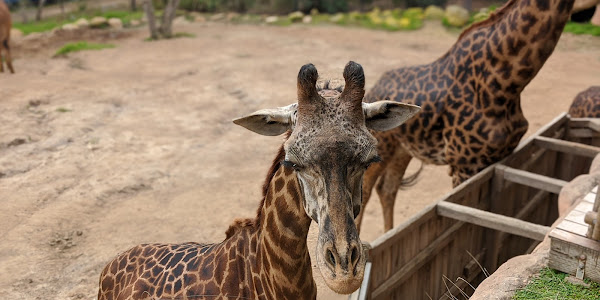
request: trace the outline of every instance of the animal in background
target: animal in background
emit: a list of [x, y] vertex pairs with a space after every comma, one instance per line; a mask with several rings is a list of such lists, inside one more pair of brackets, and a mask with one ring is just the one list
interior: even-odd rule
[[[491, 15], [488, 19], [475, 24], [465, 30], [446, 54], [430, 64], [395, 69], [384, 73], [365, 97], [365, 103], [383, 99], [422, 106], [420, 113], [399, 127], [389, 131], [375, 133], [382, 162], [374, 165], [365, 172], [363, 190], [363, 205], [367, 204], [374, 186], [380, 200], [384, 217], [384, 230], [390, 230], [393, 226], [393, 215], [397, 192], [407, 180], [403, 178], [407, 167], [413, 157], [429, 164], [448, 165], [454, 187], [458, 185], [485, 168], [510, 154], [528, 129], [528, 123], [522, 112], [520, 94], [542, 67], [553, 51], [569, 18], [574, 0], [509, 0], [506, 4]], [[359, 227], [362, 220], [361, 214], [356, 220]]]
[[14, 69], [12, 64], [12, 60], [10, 46], [10, 33], [12, 25], [11, 20], [10, 12], [8, 7], [4, 1], [0, 1], [0, 72], [4, 72], [3, 61], [5, 62], [10, 72], [14, 74]]
[[576, 96], [571, 105], [568, 112], [571, 117], [576, 118], [600, 118], [600, 86], [593, 86], [581, 92]]

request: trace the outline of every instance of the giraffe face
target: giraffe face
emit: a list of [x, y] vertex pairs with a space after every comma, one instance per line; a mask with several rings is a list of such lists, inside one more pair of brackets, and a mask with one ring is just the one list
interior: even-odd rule
[[364, 74], [361, 65], [351, 62], [344, 69], [345, 87], [342, 92], [325, 89], [318, 90], [316, 86], [318, 75], [316, 69], [312, 64], [303, 66], [298, 76], [298, 103], [285, 107], [272, 110], [263, 110], [233, 122], [256, 132], [267, 135], [276, 135], [291, 130], [291, 134], [284, 145], [285, 154], [284, 167], [293, 169], [301, 185], [303, 206], [306, 213], [310, 218], [319, 224], [319, 234], [316, 255], [318, 266], [328, 286], [336, 292], [346, 294], [351, 293], [359, 287], [363, 278], [365, 262], [365, 257], [354, 219], [360, 213], [362, 198], [362, 180], [364, 172], [370, 164], [379, 160], [377, 153], [376, 140], [367, 129], [388, 130], [399, 125], [418, 112], [419, 107], [387, 101], [381, 101], [369, 104], [362, 103], [364, 92]]

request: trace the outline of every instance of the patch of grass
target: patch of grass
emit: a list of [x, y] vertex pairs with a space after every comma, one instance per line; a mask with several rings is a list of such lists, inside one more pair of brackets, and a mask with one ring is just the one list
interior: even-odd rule
[[13, 27], [22, 31], [25, 35], [36, 32], [42, 32], [49, 31], [64, 24], [69, 23], [66, 21], [59, 21], [55, 19], [49, 19], [38, 22], [24, 23], [14, 22]]
[[85, 41], [79, 41], [81, 42], [68, 43], [66, 44], [55, 53], [55, 56], [59, 56], [68, 54], [68, 53], [87, 50], [97, 50], [109, 48], [113, 48], [116, 46], [112, 44], [89, 43]]
[[191, 33], [185, 32], [178, 32], [174, 33], [172, 38], [195, 38], [196, 36], [196, 35]]
[[558, 299], [581, 300], [596, 300], [600, 299], [600, 284], [586, 280], [586, 282], [591, 284], [590, 288], [586, 288], [581, 286], [575, 285], [564, 280], [567, 274], [547, 268], [543, 268], [540, 273], [539, 276], [534, 278], [526, 287], [516, 292], [513, 298], [515, 300], [545, 300]]
[[71, 112], [72, 110], [67, 108], [61, 107], [60, 107], [55, 110], [58, 112], [64, 113], [67, 112]]
[[582, 34], [586, 34], [594, 36], [600, 36], [600, 26], [597, 26], [590, 23], [584, 23], [568, 22], [565, 26], [564, 31], [579, 35]]

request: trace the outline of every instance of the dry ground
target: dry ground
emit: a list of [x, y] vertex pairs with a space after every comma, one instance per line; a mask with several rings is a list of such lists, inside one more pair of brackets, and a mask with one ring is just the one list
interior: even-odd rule
[[[230, 222], [237, 217], [252, 217], [258, 205], [262, 181], [282, 137], [259, 136], [231, 123], [231, 119], [265, 107], [281, 106], [295, 101], [295, 79], [300, 66], [308, 62], [314, 62], [321, 73], [339, 77], [347, 60], [355, 60], [365, 67], [368, 88], [384, 71], [393, 67], [425, 63], [440, 57], [453, 43], [458, 36], [432, 24], [420, 31], [395, 33], [336, 27], [275, 27], [210, 24], [190, 25], [178, 29], [194, 33], [197, 37], [155, 42], [144, 42], [145, 30], [114, 41], [118, 48], [74, 54], [66, 58], [50, 59], [56, 49], [51, 45], [18, 56], [15, 62], [16, 75], [0, 74], [0, 299], [95, 299], [99, 274], [105, 264], [121, 251], [141, 242], [221, 241]], [[530, 124], [530, 134], [567, 108], [575, 94], [600, 80], [600, 38], [564, 35], [555, 52], [537, 77], [523, 93], [523, 107]], [[400, 193], [395, 212], [397, 224], [450, 190], [451, 184], [446, 168], [427, 166], [417, 186]], [[371, 241], [383, 232], [380, 207], [376, 196], [367, 208], [362, 238]], [[333, 294], [319, 281], [320, 299], [344, 298]], [[310, 246], [314, 248], [315, 232], [310, 233]]]

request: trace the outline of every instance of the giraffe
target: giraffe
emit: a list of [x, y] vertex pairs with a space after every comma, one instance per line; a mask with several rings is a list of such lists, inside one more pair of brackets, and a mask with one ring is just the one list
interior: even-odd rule
[[[377, 99], [387, 99], [421, 106], [422, 110], [413, 118], [401, 126], [389, 131], [375, 133], [382, 162], [374, 165], [365, 173], [363, 188], [364, 206], [367, 202], [374, 186], [380, 200], [384, 216], [384, 230], [390, 230], [393, 226], [393, 211], [398, 189], [402, 186], [405, 171], [413, 156], [427, 164], [448, 165], [453, 187], [458, 185], [481, 170], [511, 153], [527, 130], [529, 125], [522, 112], [520, 94], [541, 68], [553, 51], [569, 17], [574, 0], [510, 0], [487, 19], [473, 25], [462, 32], [457, 41], [446, 54], [430, 64], [395, 69], [385, 72], [365, 97], [365, 102], [371, 102]], [[360, 229], [361, 215], [357, 219], [357, 225]]]
[[227, 229], [225, 241], [217, 244], [186, 243], [182, 244], [145, 244], [137, 246], [121, 254], [104, 268], [100, 278], [98, 299], [195, 299], [199, 298], [222, 299], [316, 299], [316, 286], [312, 276], [311, 262], [306, 241], [310, 223], [315, 220], [319, 228], [316, 256], [317, 265], [328, 287], [338, 293], [348, 294], [357, 289], [362, 281], [366, 260], [354, 221], [361, 208], [362, 176], [369, 165], [378, 160], [376, 141], [368, 129], [387, 130], [399, 125], [420, 110], [417, 106], [387, 101], [362, 103], [365, 79], [362, 67], [358, 63], [348, 62], [343, 73], [345, 84], [343, 89], [331, 89], [327, 83], [317, 87], [318, 72], [312, 64], [303, 65], [298, 74], [298, 102], [285, 107], [261, 110], [242, 118], [234, 120], [235, 123], [262, 135], [276, 136], [287, 132], [287, 137], [275, 158], [263, 187], [263, 198], [254, 219], [237, 220]]
[[[0, 72], [4, 72], [3, 63], [3, 57], [6, 62], [8, 68], [11, 73], [14, 73], [14, 68], [13, 68], [11, 55], [9, 43], [10, 43], [11, 18], [8, 6], [4, 1], [0, 1]], [[4, 57], [2, 54], [4, 48]]]
[[574, 118], [600, 118], [600, 86], [593, 86], [581, 92], [576, 96], [569, 109], [569, 115]]

